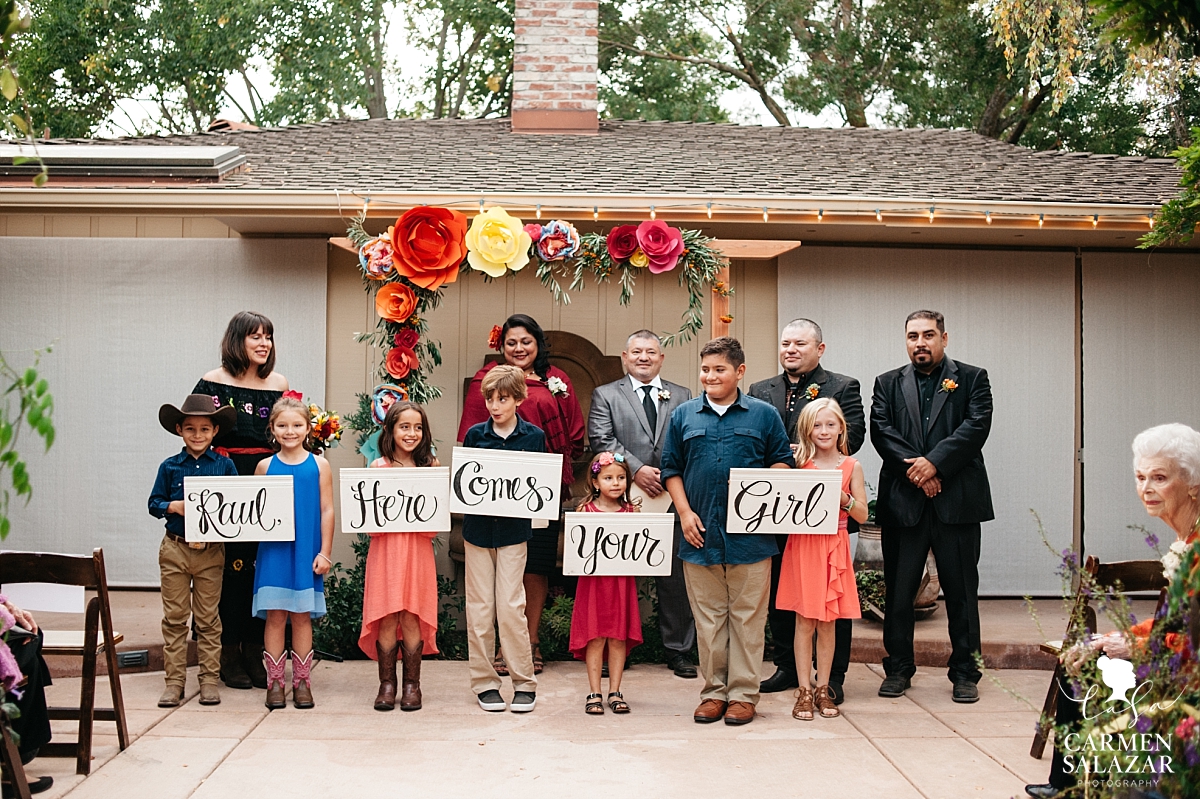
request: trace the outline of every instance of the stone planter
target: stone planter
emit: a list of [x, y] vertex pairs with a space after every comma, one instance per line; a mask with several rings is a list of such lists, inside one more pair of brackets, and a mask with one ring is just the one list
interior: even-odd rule
[[883, 556], [881, 546], [881, 528], [873, 523], [865, 523], [860, 525], [853, 564], [856, 571], [869, 570], [883, 571]]

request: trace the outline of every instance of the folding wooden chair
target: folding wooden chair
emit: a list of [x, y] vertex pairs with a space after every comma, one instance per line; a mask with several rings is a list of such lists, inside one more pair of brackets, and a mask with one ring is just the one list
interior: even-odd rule
[[[79, 730], [76, 742], [53, 742], [40, 749], [39, 756], [76, 758], [76, 774], [90, 774], [94, 721], [112, 721], [116, 724], [119, 749], [127, 749], [129, 739], [119, 675], [116, 648], [123, 636], [113, 632], [109, 597], [102, 549], [96, 548], [90, 556], [18, 552], [0, 552], [0, 586], [18, 583], [45, 583], [79, 586], [97, 593], [86, 605], [84, 631], [44, 631], [43, 655], [80, 656], [83, 661], [79, 707], [49, 707], [51, 720], [79, 720]], [[106, 659], [112, 702], [112, 708], [95, 708], [97, 658], [101, 653]]]
[[[1102, 563], [1095, 557], [1087, 556], [1082, 571], [1091, 576], [1095, 584], [1106, 592], [1118, 589], [1125, 593], [1149, 591], [1160, 591], [1157, 611], [1165, 599], [1166, 579], [1163, 575], [1163, 566], [1159, 560], [1145, 560]], [[1063, 640], [1046, 642], [1039, 646], [1041, 650], [1058, 658], [1065, 647], [1078, 640], [1084, 633], [1091, 634], [1096, 631], [1097, 621], [1095, 609], [1091, 605], [1092, 594], [1086, 591], [1082, 579], [1072, 602], [1072, 611]], [[1052, 727], [1057, 707], [1059, 682], [1064, 673], [1060, 661], [1054, 670], [1030, 752], [1032, 758], [1041, 759]], [[1078, 629], [1081, 620], [1085, 630]]]

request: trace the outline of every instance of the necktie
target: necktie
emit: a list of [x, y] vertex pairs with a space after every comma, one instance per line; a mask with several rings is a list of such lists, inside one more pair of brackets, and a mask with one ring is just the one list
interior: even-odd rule
[[652, 432], [657, 430], [657, 409], [656, 400], [650, 395], [653, 390], [653, 386], [648, 385], [641, 387], [643, 394], [642, 404]]

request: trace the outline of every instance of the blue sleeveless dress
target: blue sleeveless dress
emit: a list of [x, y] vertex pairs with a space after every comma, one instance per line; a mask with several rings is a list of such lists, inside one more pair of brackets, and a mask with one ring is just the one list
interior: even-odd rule
[[321, 547], [320, 476], [316, 458], [310, 453], [302, 463], [294, 466], [283, 463], [277, 456], [272, 456], [266, 474], [271, 475], [293, 475], [295, 530], [295, 540], [291, 542], [263, 542], [259, 544], [255, 570], [253, 612], [256, 617], [266, 619], [267, 610], [284, 610], [295, 613], [308, 612], [314, 620], [327, 614], [323, 578], [313, 572], [313, 562]]

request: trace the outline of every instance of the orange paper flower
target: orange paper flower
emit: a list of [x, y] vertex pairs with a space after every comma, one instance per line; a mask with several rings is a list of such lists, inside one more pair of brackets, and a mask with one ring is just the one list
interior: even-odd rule
[[390, 350], [386, 358], [385, 367], [389, 375], [398, 380], [404, 379], [413, 370], [419, 368], [419, 362], [414, 350], [407, 347], [397, 346]]
[[381, 318], [398, 323], [403, 323], [411, 316], [416, 307], [416, 296], [412, 289], [402, 283], [390, 283], [381, 287], [376, 295], [376, 311]]
[[465, 238], [468, 226], [466, 217], [456, 210], [426, 206], [420, 206], [405, 212], [390, 230], [394, 262], [397, 274], [407, 278], [414, 284], [433, 292], [443, 285], [456, 281], [460, 266], [467, 253]]
[[490, 349], [498, 351], [502, 350], [502, 327], [499, 325], [494, 325], [489, 334], [488, 345]]

